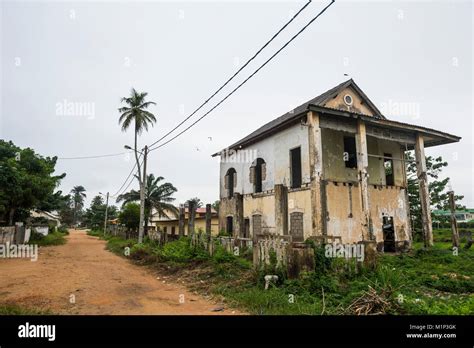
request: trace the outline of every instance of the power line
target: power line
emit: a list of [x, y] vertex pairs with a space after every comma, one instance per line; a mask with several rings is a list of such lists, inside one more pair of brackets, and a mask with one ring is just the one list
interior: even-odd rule
[[58, 160], [70, 160], [87, 159], [91, 159], [108, 157], [112, 157], [124, 155], [128, 153], [131, 153], [131, 151], [127, 152], [124, 152], [111, 154], [97, 155], [86, 156], [70, 157], [58, 157]]
[[[132, 169], [126, 178], [123, 183], [114, 195], [110, 196], [115, 198], [116, 197], [120, 194], [126, 191], [130, 185], [133, 181], [133, 177], [132, 174], [134, 173], [136, 166], [137, 168], [137, 164], [135, 161], [134, 167], [133, 165]], [[126, 187], [122, 190], [122, 189], [125, 185], [131, 176], [132, 176], [132, 179]], [[141, 153], [138, 158], [139, 162], [142, 155]], [[143, 164], [143, 159], [142, 162]]]
[[303, 27], [288, 41], [277, 51], [248, 77], [213, 107], [202, 116], [190, 125], [173, 137], [167, 141], [155, 147], [150, 149], [149, 152], [157, 149], [167, 144], [172, 141], [191, 128], [205, 117], [214, 110], [228, 98], [233, 94], [249, 80], [254, 76], [276, 56], [284, 49], [305, 30], [318, 18], [336, 1], [332, 0], [330, 4], [329, 4], [324, 8]]
[[229, 83], [252, 61], [281, 33], [312, 1], [313, 0], [309, 0], [292, 18], [271, 37], [251, 58], [247, 60], [245, 64], [239, 69], [222, 85], [208, 98], [196, 109], [188, 116], [184, 119], [176, 126], [171, 130], [163, 136], [154, 142], [149, 146], [150, 148], [159, 142], [167, 137], [193, 116], [215, 96]]

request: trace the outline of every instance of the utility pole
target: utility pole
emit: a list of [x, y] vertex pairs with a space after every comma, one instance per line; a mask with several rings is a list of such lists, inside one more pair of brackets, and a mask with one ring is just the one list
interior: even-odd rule
[[459, 248], [460, 243], [459, 239], [459, 235], [457, 226], [457, 222], [455, 212], [455, 208], [456, 208], [454, 196], [454, 191], [450, 191], [448, 192], [449, 198], [449, 202], [451, 215], [451, 219], [452, 239], [452, 243], [453, 247], [458, 248]]
[[104, 236], [106, 235], [107, 231], [107, 227], [108, 211], [108, 204], [109, 196], [109, 192], [107, 192], [106, 197], [106, 206], [105, 211], [104, 228]]
[[147, 164], [148, 146], [145, 146], [143, 154], [144, 155], [143, 170], [143, 175], [140, 190], [140, 219], [139, 230], [138, 243], [142, 243], [143, 242], [144, 232], [145, 218], [144, 220], [145, 210], [145, 193], [147, 182], [147, 176], [146, 172]]

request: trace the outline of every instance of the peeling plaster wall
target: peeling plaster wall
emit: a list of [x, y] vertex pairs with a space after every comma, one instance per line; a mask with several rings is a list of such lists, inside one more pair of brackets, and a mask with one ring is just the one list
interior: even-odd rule
[[303, 224], [304, 238], [306, 239], [312, 235], [312, 229], [311, 206], [311, 193], [310, 189], [301, 190], [289, 191], [288, 196], [288, 222], [289, 234], [291, 228], [290, 217], [291, 213], [298, 212], [303, 213]]
[[[359, 186], [352, 185], [352, 218], [349, 216], [351, 212], [351, 206], [349, 196], [349, 185], [344, 186], [341, 182], [336, 187], [335, 183], [329, 182], [326, 187], [328, 198], [327, 202], [328, 212], [327, 230], [329, 236], [342, 236], [342, 243], [355, 243], [362, 239], [361, 231], [362, 217]], [[395, 239], [400, 242], [409, 240], [409, 223], [407, 213], [408, 208], [406, 202], [405, 189], [397, 187], [380, 187], [376, 188], [369, 186], [370, 208], [374, 232], [377, 242], [383, 242], [383, 233], [382, 229], [383, 219], [383, 215], [394, 217]]]
[[275, 233], [275, 199], [273, 194], [260, 194], [253, 197], [250, 194], [243, 197], [244, 213], [243, 211], [244, 218], [250, 219], [250, 236], [253, 237], [254, 236], [253, 225], [253, 215], [262, 215], [262, 232]]
[[[326, 180], [345, 182], [358, 182], [357, 168], [346, 168], [343, 157], [344, 151], [344, 136], [349, 136], [352, 134], [328, 129], [322, 129], [322, 134], [324, 175]], [[402, 161], [394, 159], [403, 159], [403, 154], [400, 146], [398, 143], [367, 136], [368, 150], [369, 154], [382, 156], [386, 153], [391, 154], [393, 158], [394, 182], [395, 186], [405, 186], [403, 167]], [[386, 185], [384, 165], [384, 161], [380, 158], [368, 157], [368, 164], [369, 184], [376, 185]]]
[[396, 241], [402, 241], [409, 240], [409, 222], [407, 212], [408, 208], [406, 200], [405, 189], [397, 187], [382, 187], [374, 188], [373, 186], [369, 188], [369, 192], [371, 203], [370, 209], [371, 211], [373, 226], [377, 242], [383, 241], [383, 235], [382, 228], [383, 220], [382, 215], [392, 216], [394, 220], [395, 236]]
[[[327, 232], [328, 236], [341, 236], [341, 243], [355, 243], [362, 240], [362, 231], [361, 227], [362, 223], [361, 199], [359, 187], [355, 185], [349, 186], [349, 183], [344, 186], [341, 182], [336, 186], [333, 182], [329, 182], [326, 187], [327, 197], [327, 214], [328, 218], [327, 223]], [[348, 216], [352, 213], [352, 217]]]
[[[306, 126], [297, 124], [263, 140], [253, 144], [241, 150], [248, 151], [252, 155], [256, 149], [256, 158], [262, 158], [266, 163], [266, 178], [262, 183], [262, 191], [274, 190], [274, 184], [282, 184], [286, 186], [290, 186], [290, 150], [301, 145], [302, 177], [302, 183], [309, 183], [310, 179], [308, 137], [308, 131]], [[243, 194], [249, 194], [254, 192], [254, 187], [249, 178], [250, 168], [253, 161], [243, 161], [227, 163], [221, 161], [220, 166], [220, 197], [227, 197], [227, 191], [225, 188], [225, 176], [229, 168], [234, 168], [237, 173], [237, 184], [233, 191]]]
[[[348, 87], [343, 90], [334, 98], [326, 102], [324, 106], [343, 110], [356, 112], [372, 116], [374, 115], [372, 110], [365, 104], [363, 104], [362, 100], [357, 92], [352, 89], [352, 88]], [[345, 104], [343, 99], [346, 94], [351, 96], [353, 100], [353, 105], [350, 107]]]

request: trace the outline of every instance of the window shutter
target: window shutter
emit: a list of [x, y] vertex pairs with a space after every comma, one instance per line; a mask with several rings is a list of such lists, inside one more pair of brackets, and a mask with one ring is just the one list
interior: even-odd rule
[[262, 181], [265, 181], [266, 179], [266, 163], [264, 163], [261, 165], [262, 175]]
[[255, 167], [251, 166], [253, 167], [250, 167], [249, 178], [250, 183], [254, 184], [252, 183], [254, 183], [255, 173]]
[[228, 189], [228, 184], [229, 176], [227, 175], [225, 175], [224, 180], [224, 188], [227, 189]]
[[238, 187], [237, 186], [237, 172], [236, 172], [234, 173], [233, 174], [233, 180], [234, 188]]

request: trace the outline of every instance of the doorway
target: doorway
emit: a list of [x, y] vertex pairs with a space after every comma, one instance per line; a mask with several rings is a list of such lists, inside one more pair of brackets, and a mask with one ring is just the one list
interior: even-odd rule
[[383, 230], [384, 248], [384, 252], [395, 252], [395, 237], [393, 221], [393, 217], [389, 216], [383, 216]]

